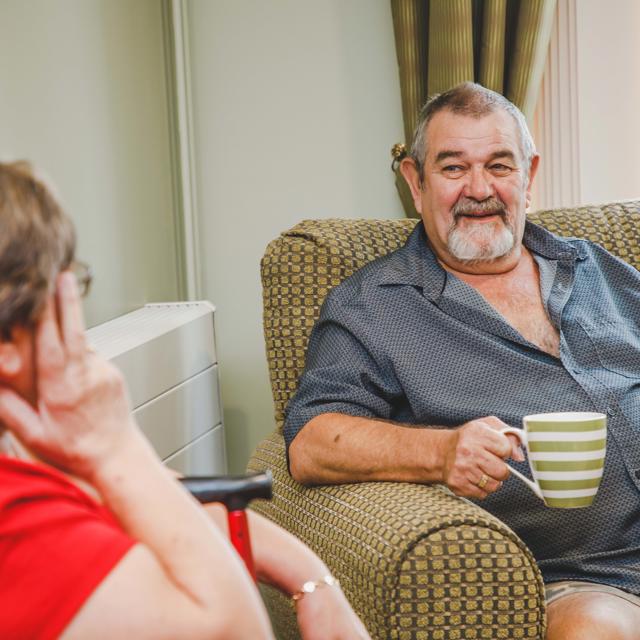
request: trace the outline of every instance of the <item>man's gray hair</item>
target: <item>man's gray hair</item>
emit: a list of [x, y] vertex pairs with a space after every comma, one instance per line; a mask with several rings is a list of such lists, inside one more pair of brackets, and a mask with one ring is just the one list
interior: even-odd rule
[[444, 110], [448, 110], [455, 114], [480, 118], [501, 109], [512, 116], [516, 124], [520, 136], [521, 148], [528, 171], [536, 151], [535, 146], [523, 114], [515, 105], [502, 95], [475, 83], [469, 82], [464, 82], [440, 94], [436, 94], [429, 98], [421, 110], [409, 154], [417, 167], [421, 184], [424, 178], [424, 166], [427, 154], [426, 131], [429, 123], [436, 113]]

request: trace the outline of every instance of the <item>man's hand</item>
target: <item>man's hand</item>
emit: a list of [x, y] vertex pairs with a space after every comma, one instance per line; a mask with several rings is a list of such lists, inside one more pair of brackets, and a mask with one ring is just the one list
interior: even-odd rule
[[38, 404], [34, 407], [10, 389], [0, 389], [0, 418], [34, 454], [57, 467], [90, 481], [93, 473], [116, 452], [127, 446], [128, 438], [134, 433], [124, 382], [118, 370], [102, 358], [90, 351], [86, 342], [81, 304], [74, 277], [69, 271], [58, 276], [56, 300], [50, 298], [35, 329], [34, 344], [35, 380]]
[[451, 444], [445, 455], [443, 469], [443, 481], [456, 494], [462, 496], [483, 499], [500, 488], [509, 475], [509, 470], [503, 459], [510, 457], [520, 461], [525, 460], [516, 437], [503, 435], [499, 432], [508, 426], [497, 418], [492, 416], [474, 420], [466, 423], [451, 433]]

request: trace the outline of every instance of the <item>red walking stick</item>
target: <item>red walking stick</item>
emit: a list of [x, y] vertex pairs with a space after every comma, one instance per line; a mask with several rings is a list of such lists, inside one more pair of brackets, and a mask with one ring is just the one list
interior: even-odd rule
[[226, 506], [230, 538], [234, 547], [245, 563], [251, 576], [257, 581], [253, 558], [248, 524], [245, 510], [251, 500], [256, 499], [272, 499], [272, 476], [270, 471], [260, 473], [243, 476], [193, 477], [186, 477], [181, 479], [182, 485], [201, 503], [220, 502]]

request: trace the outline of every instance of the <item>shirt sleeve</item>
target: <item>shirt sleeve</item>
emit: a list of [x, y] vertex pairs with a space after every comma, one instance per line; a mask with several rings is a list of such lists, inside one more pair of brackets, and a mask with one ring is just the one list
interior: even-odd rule
[[87, 501], [76, 500], [72, 494], [53, 495], [48, 491], [11, 504], [2, 509], [2, 526], [0, 532], [0, 598], [3, 610], [0, 635], [4, 638], [36, 638], [43, 640], [57, 638], [96, 588], [136, 542], [122, 531], [105, 508]]
[[384, 357], [378, 350], [382, 345], [382, 341], [376, 338], [371, 330], [372, 324], [368, 311], [357, 304], [351, 304], [334, 299], [331, 292], [322, 308], [319, 318], [312, 332], [307, 350], [305, 370], [299, 381], [298, 389], [287, 407], [285, 414], [284, 435], [287, 449], [300, 430], [313, 418], [324, 413], [341, 413], [353, 416], [387, 419], [392, 417], [394, 401], [400, 394], [400, 389], [391, 367], [384, 364]]

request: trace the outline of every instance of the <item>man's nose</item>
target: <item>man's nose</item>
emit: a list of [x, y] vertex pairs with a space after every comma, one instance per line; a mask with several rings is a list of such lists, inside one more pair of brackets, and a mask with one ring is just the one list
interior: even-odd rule
[[483, 168], [475, 167], [468, 173], [468, 179], [465, 188], [465, 196], [480, 201], [484, 200], [494, 195], [494, 190], [491, 177]]

